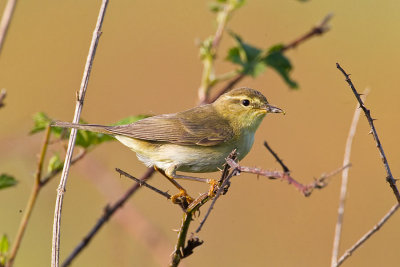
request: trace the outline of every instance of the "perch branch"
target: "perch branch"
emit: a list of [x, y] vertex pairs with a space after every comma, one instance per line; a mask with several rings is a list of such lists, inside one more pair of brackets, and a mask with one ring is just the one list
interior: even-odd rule
[[[57, 191], [57, 195], [55, 209], [53, 227], [53, 233], [51, 265], [53, 267], [59, 267], [60, 239], [61, 215], [64, 194], [69, 171], [70, 165], [75, 143], [77, 130], [72, 128], [71, 132], [66, 155], [64, 166]], [[101, 29], [103, 22], [106, 10], [108, 4], [108, 0], [103, 0], [101, 6], [92, 38], [86, 63], [80, 88], [77, 98], [73, 123], [79, 123], [79, 120], [82, 109], [90, 75], [96, 51], [101, 33]]]
[[352, 82], [349, 76], [339, 64], [340, 63], [336, 63], [336, 67], [340, 70], [345, 77], [346, 82], [348, 83], [359, 104], [365, 115], [370, 126], [371, 130], [382, 160], [384, 165], [385, 170], [387, 174], [386, 180], [389, 184], [398, 202], [400, 203], [400, 194], [398, 189], [396, 185], [396, 179], [394, 179], [392, 174], [386, 157], [382, 146], [376, 130], [374, 124], [374, 119], [372, 119], [370, 110], [366, 108], [361, 98], [361, 96], [357, 91]]
[[[343, 221], [344, 213], [344, 209], [346, 198], [347, 193], [348, 175], [349, 169], [344, 169], [342, 172], [342, 181], [340, 195], [339, 199], [338, 216], [336, 225], [332, 252], [331, 265], [332, 267], [336, 266], [337, 262], [340, 243], [341, 233]], [[349, 132], [346, 143], [344, 156], [343, 165], [350, 164], [350, 159], [352, 144], [353, 140], [361, 113], [361, 109], [359, 109], [357, 105], [354, 113]], [[367, 94], [369, 90], [365, 90], [364, 93]]]
[[312, 191], [315, 189], [321, 189], [327, 186], [328, 182], [328, 178], [332, 177], [340, 172], [344, 169], [349, 167], [352, 165], [346, 165], [330, 173], [321, 175], [320, 177], [310, 184], [304, 185], [292, 178], [289, 173], [285, 172], [264, 170], [259, 168], [241, 166], [233, 160], [227, 159], [227, 163], [233, 168], [241, 172], [251, 173], [267, 177], [271, 179], [279, 179], [287, 182], [292, 185], [300, 191], [303, 195], [307, 197], [311, 195]]
[[89, 243], [92, 239], [98, 232], [101, 228], [117, 210], [121, 208], [125, 203], [144, 183], [146, 181], [152, 176], [154, 172], [154, 168], [149, 168], [144, 175], [140, 178], [140, 182], [133, 185], [115, 204], [111, 206], [107, 205], [104, 209], [103, 215], [96, 223], [86, 236], [83, 239], [75, 248], [62, 264], [62, 267], [69, 266], [72, 262]]
[[[190, 224], [196, 211], [202, 206], [218, 194], [218, 190], [220, 194], [226, 192], [226, 186], [229, 186], [229, 180], [233, 175], [229, 175], [229, 170], [230, 166], [226, 164], [223, 172], [221, 178], [211, 194], [207, 193], [202, 194], [190, 204], [184, 213], [181, 226], [178, 233], [178, 237], [176, 246], [171, 259], [170, 267], [174, 267], [178, 266], [182, 258], [186, 257], [193, 253], [193, 249], [203, 243], [197, 237], [191, 237], [188, 241], [188, 243], [185, 247], [185, 243]], [[237, 156], [235, 149], [228, 157], [227, 159], [234, 160]], [[211, 206], [206, 214], [207, 218], [212, 208]], [[201, 224], [204, 224], [206, 218], [204, 218]], [[201, 229], [200, 225], [197, 233]]]

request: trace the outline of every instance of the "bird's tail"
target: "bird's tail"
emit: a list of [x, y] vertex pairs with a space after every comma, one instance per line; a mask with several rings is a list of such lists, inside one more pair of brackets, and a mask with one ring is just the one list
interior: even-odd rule
[[101, 133], [111, 135], [113, 134], [108, 130], [109, 126], [100, 125], [92, 124], [78, 124], [66, 122], [59, 121], [55, 121], [51, 123], [51, 126], [56, 127], [69, 128], [73, 128], [81, 130], [85, 130], [88, 131]]

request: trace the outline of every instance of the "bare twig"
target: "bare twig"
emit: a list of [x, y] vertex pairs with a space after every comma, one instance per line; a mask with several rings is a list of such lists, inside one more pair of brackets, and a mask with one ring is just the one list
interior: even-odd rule
[[[58, 185], [53, 226], [52, 258], [51, 267], [59, 267], [60, 234], [61, 218], [62, 205], [65, 189], [75, 142], [77, 130], [72, 128], [71, 132], [67, 152], [59, 186]], [[77, 100], [73, 122], [74, 123], [78, 123], [83, 105], [93, 62], [100, 36], [106, 9], [108, 4], [108, 0], [103, 0], [101, 6], [92, 39], [87, 59], [79, 92], [77, 95]]]
[[303, 195], [307, 197], [311, 195], [312, 191], [315, 189], [321, 189], [327, 186], [328, 182], [327, 180], [331, 177], [342, 171], [344, 169], [350, 167], [350, 165], [346, 165], [330, 173], [322, 175], [317, 179], [313, 182], [307, 185], [303, 185], [290, 176], [290, 174], [286, 172], [274, 171], [262, 170], [264, 169], [242, 166], [241, 166], [233, 160], [227, 159], [227, 163], [233, 168], [239, 170], [237, 171], [251, 173], [267, 177], [271, 179], [280, 179], [286, 181], [290, 184], [297, 188]]
[[17, 254], [25, 232], [29, 219], [31, 215], [38, 196], [40, 190], [42, 186], [41, 179], [42, 170], [50, 136], [50, 126], [47, 126], [42, 147], [38, 162], [33, 185], [30, 197], [28, 201], [22, 218], [20, 224], [13, 246], [10, 252], [8, 260], [6, 264], [7, 267], [13, 266], [14, 261]]
[[361, 238], [349, 249], [345, 252], [341, 258], [337, 261], [336, 267], [341, 265], [347, 258], [351, 256], [354, 251], [358, 248], [366, 241], [384, 225], [393, 214], [397, 211], [400, 206], [400, 204], [398, 203], [392, 207], [389, 211], [376, 225]]
[[[303, 43], [313, 37], [321, 35], [327, 32], [330, 28], [328, 24], [334, 14], [330, 13], [321, 21], [321, 23], [300, 37], [291, 42], [283, 47], [281, 51], [284, 52], [291, 49], [295, 48], [299, 45]], [[211, 103], [215, 101], [218, 97], [225, 93], [229, 91], [239, 82], [247, 75], [244, 73], [238, 73], [232, 80], [227, 83], [227, 85], [220, 90], [212, 97], [208, 99], [209, 100], [203, 103]]]
[[4, 44], [4, 43], [12, 16], [16, 6], [17, 0], [8, 0], [1, 19], [0, 24], [0, 53], [1, 55], [2, 48]]
[[[332, 267], [336, 266], [337, 262], [340, 243], [341, 232], [343, 220], [344, 212], [344, 208], [346, 199], [348, 179], [348, 175], [349, 169], [347, 168], [342, 171], [342, 181], [339, 202], [337, 223], [336, 223], [332, 254], [331, 263]], [[343, 164], [344, 165], [350, 164], [350, 159], [352, 144], [353, 139], [355, 134], [361, 111], [357, 105], [354, 113], [346, 143]], [[365, 90], [364, 93], [368, 93], [368, 90]]]
[[288, 167], [284, 164], [282, 159], [280, 159], [276, 152], [273, 151], [271, 147], [270, 147], [266, 141], [264, 141], [264, 145], [277, 161], [281, 166], [284, 172], [289, 173], [290, 171]]
[[287, 50], [295, 48], [300, 44], [309, 39], [312, 37], [321, 35], [328, 31], [330, 28], [329, 23], [333, 16], [333, 13], [328, 13], [323, 19], [320, 23], [320, 24], [314, 27], [307, 33], [297, 39], [286, 45], [282, 48], [282, 52], [286, 51]]
[[0, 108], [4, 106], [5, 104], [4, 105], [4, 100], [7, 94], [6, 89], [3, 88], [0, 92]]
[[62, 266], [63, 267], [69, 266], [72, 262], [89, 243], [101, 228], [117, 210], [121, 208], [125, 203], [141, 186], [142, 182], [146, 181], [152, 176], [154, 172], [154, 168], [148, 168], [145, 174], [140, 179], [141, 182], [134, 184], [116, 203], [111, 206], [105, 206], [103, 216], [100, 218], [89, 232], [67, 258], [63, 263]]
[[366, 108], [362, 100], [360, 95], [355, 88], [349, 76], [339, 64], [340, 63], [336, 63], [337, 68], [342, 72], [346, 79], [346, 81], [349, 85], [358, 102], [366, 117], [371, 129], [372, 134], [384, 165], [385, 170], [387, 174], [386, 180], [389, 184], [398, 202], [400, 203], [400, 194], [398, 189], [396, 185], [396, 181], [392, 174], [386, 157], [382, 146], [376, 131], [374, 124], [374, 119], [372, 119], [370, 110]]

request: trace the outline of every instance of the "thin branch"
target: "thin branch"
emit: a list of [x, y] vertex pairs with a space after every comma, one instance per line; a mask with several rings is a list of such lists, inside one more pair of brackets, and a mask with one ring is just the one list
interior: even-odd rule
[[[53, 228], [52, 254], [51, 267], [59, 267], [60, 239], [61, 215], [64, 194], [69, 171], [72, 156], [74, 148], [77, 131], [76, 129], [72, 129], [71, 131], [65, 162], [57, 192], [57, 197], [56, 201]], [[73, 123], [78, 123], [83, 105], [90, 75], [96, 51], [101, 33], [101, 29], [105, 14], [106, 9], [108, 4], [108, 0], [103, 0], [101, 6], [98, 17], [96, 26], [94, 30], [92, 39], [86, 63], [80, 88], [77, 98]]]
[[31, 215], [38, 196], [40, 190], [42, 186], [41, 177], [43, 166], [44, 161], [48, 146], [50, 135], [51, 129], [49, 124], [46, 129], [42, 147], [38, 162], [34, 179], [34, 182], [29, 200], [28, 199], [27, 205], [24, 211], [24, 214], [21, 220], [18, 231], [7, 261], [6, 266], [9, 267], [13, 266], [14, 261], [19, 249], [21, 243], [29, 220]]
[[303, 195], [307, 197], [311, 195], [312, 191], [315, 189], [321, 189], [327, 186], [328, 182], [328, 178], [332, 177], [340, 172], [344, 169], [350, 167], [350, 164], [342, 167], [330, 173], [321, 175], [320, 177], [310, 184], [304, 185], [292, 178], [289, 173], [285, 172], [264, 170], [259, 168], [255, 168], [251, 167], [241, 166], [233, 160], [227, 159], [227, 163], [233, 168], [239, 170], [237, 171], [251, 173], [267, 177], [271, 179], [279, 179], [287, 182], [292, 185], [300, 191]]
[[5, 106], [4, 102], [4, 98], [5, 99], [7, 94], [6, 89], [3, 88], [0, 92], [0, 108]]
[[201, 83], [200, 87], [198, 90], [199, 103], [206, 103], [209, 96], [210, 90], [213, 84], [214, 75], [214, 61], [216, 57], [218, 47], [221, 40], [227, 22], [230, 15], [234, 9], [234, 3], [229, 2], [225, 4], [222, 10], [218, 12], [217, 19], [217, 29], [211, 43], [211, 47], [207, 48], [209, 49], [208, 54], [206, 54], [202, 60], [203, 65], [203, 69]]
[[[344, 213], [344, 209], [346, 198], [347, 193], [348, 175], [349, 169], [347, 168], [342, 171], [342, 181], [339, 202], [337, 223], [336, 223], [334, 239], [332, 252], [331, 265], [332, 267], [336, 266], [338, 257], [340, 242]], [[357, 105], [354, 113], [349, 132], [346, 143], [343, 164], [344, 165], [350, 164], [350, 158], [353, 139], [355, 134], [358, 123], [360, 117], [361, 111]], [[367, 94], [369, 90], [365, 90], [364, 93]]]
[[393, 214], [397, 211], [400, 206], [400, 204], [398, 203], [392, 207], [389, 211], [376, 225], [361, 238], [349, 249], [345, 252], [341, 258], [340, 258], [335, 266], [337, 267], [341, 265], [347, 258], [351, 256], [354, 251], [358, 248], [374, 234], [386, 223]]
[[[303, 43], [313, 37], [321, 35], [327, 32], [330, 28], [328, 24], [333, 16], [333, 15], [334, 14], [330, 13], [321, 21], [321, 23], [300, 37], [291, 42], [283, 47], [281, 51], [284, 52], [291, 49], [295, 48], [299, 45]], [[238, 73], [232, 80], [227, 83], [227, 85], [220, 90], [212, 97], [205, 102], [203, 103], [211, 103], [215, 101], [218, 97], [225, 93], [229, 91], [247, 75], [243, 73]]]
[[281, 166], [284, 172], [289, 173], [290, 171], [288, 167], [284, 164], [282, 159], [280, 159], [276, 152], [273, 151], [271, 147], [270, 147], [266, 141], [264, 141], [264, 145], [267, 149], [273, 156], [276, 160]]
[[0, 55], [4, 44], [5, 39], [7, 34], [10, 22], [14, 12], [17, 1], [18, 0], [8, 0], [1, 19], [0, 24]]
[[83, 239], [75, 248], [62, 264], [62, 267], [69, 266], [72, 262], [89, 243], [101, 228], [117, 210], [121, 208], [126, 202], [141, 186], [142, 182], [146, 181], [152, 176], [154, 172], [154, 168], [148, 168], [146, 172], [140, 179], [141, 182], [135, 184], [116, 202], [111, 206], [107, 205], [104, 209], [103, 215], [96, 223], [89, 232]]
[[139, 184], [140, 186], [144, 186], [161, 195], [167, 198], [167, 199], [171, 199], [171, 195], [169, 193], [165, 192], [162, 191], [148, 184], [145, 180], [141, 179], [139, 179], [122, 170], [118, 168], [116, 168], [116, 171], [122, 175], [123, 175], [133, 180]]
[[[208, 218], [217, 200], [220, 196], [220, 195], [225, 193], [226, 192], [226, 188], [229, 187], [230, 181], [230, 179], [234, 176], [238, 175], [240, 173], [235, 169], [227, 175], [226, 178], [222, 179], [222, 181], [223, 181], [221, 185], [218, 189], [216, 194], [212, 201], [210, 206], [202, 221], [200, 223], [198, 227], [195, 232], [198, 233], [200, 232], [204, 224]], [[229, 165], [227, 164], [226, 164], [227, 166]]]
[[333, 16], [333, 13], [328, 13], [323, 19], [320, 23], [320, 24], [314, 27], [307, 33], [297, 39], [286, 45], [282, 48], [282, 52], [283, 52], [287, 50], [296, 48], [298, 45], [311, 38], [312, 37], [321, 35], [330, 30], [330, 28], [329, 23]]
[[386, 180], [389, 184], [398, 202], [400, 203], [400, 194], [398, 189], [396, 185], [396, 181], [393, 177], [386, 157], [382, 146], [376, 131], [374, 124], [374, 119], [372, 119], [370, 110], [366, 108], [362, 100], [360, 95], [355, 88], [349, 76], [339, 64], [340, 63], [336, 63], [336, 67], [340, 70], [345, 77], [346, 82], [348, 83], [359, 104], [365, 115], [370, 126], [371, 130], [382, 160], [384, 165], [385, 170], [387, 174]]

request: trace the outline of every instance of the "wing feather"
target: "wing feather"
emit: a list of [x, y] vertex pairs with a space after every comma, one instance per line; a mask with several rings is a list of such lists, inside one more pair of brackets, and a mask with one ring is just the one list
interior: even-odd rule
[[106, 127], [106, 130], [112, 134], [125, 136], [144, 140], [171, 143], [183, 145], [189, 145], [212, 146], [228, 141], [233, 137], [233, 131], [228, 121], [218, 116], [212, 106], [207, 105], [198, 107], [180, 113], [172, 114], [167, 114], [150, 117], [131, 124], [118, 126], [112, 126]]

